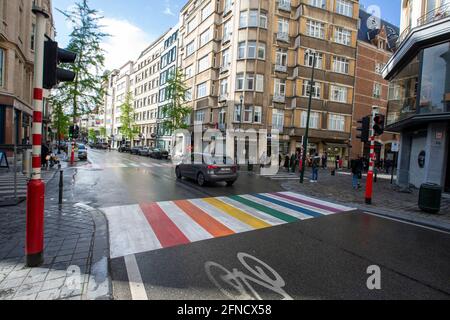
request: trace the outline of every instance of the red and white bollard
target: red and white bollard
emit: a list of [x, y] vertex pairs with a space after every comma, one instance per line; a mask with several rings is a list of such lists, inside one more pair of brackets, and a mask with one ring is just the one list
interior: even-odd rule
[[372, 204], [373, 187], [374, 169], [376, 159], [375, 148], [375, 132], [373, 128], [375, 124], [374, 120], [377, 113], [377, 109], [373, 107], [372, 114], [370, 132], [370, 150], [369, 169], [367, 177], [366, 185], [365, 200], [366, 204]]
[[27, 188], [26, 228], [26, 262], [28, 267], [37, 267], [43, 263], [44, 240], [44, 214], [45, 192], [45, 185], [41, 179], [41, 156], [42, 134], [43, 96], [43, 76], [44, 48], [46, 20], [50, 17], [42, 8], [34, 7], [33, 10], [36, 16], [36, 40], [34, 70], [34, 88], [33, 98], [34, 106], [32, 132], [32, 176]]

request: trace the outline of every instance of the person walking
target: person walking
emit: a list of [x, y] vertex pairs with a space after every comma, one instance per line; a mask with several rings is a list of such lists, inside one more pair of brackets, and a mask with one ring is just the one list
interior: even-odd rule
[[312, 178], [310, 182], [315, 183], [318, 181], [318, 172], [320, 165], [320, 158], [317, 152], [314, 157], [312, 159]]
[[41, 146], [41, 166], [46, 169], [48, 169], [48, 162], [49, 158], [48, 158], [50, 154], [50, 151], [46, 143], [43, 143]]
[[284, 164], [284, 168], [287, 169], [285, 170], [289, 172], [290, 164], [290, 159], [288, 155], [286, 153]]
[[358, 155], [357, 159], [353, 159], [351, 162], [352, 178], [352, 185], [353, 189], [357, 190], [360, 186], [360, 182], [359, 184], [360, 179], [362, 179], [363, 164], [362, 158]]
[[322, 156], [321, 161], [322, 159], [322, 169], [326, 169], [327, 167], [327, 156], [326, 151]]
[[291, 172], [295, 172], [296, 164], [296, 156], [293, 152], [290, 159], [290, 170]]

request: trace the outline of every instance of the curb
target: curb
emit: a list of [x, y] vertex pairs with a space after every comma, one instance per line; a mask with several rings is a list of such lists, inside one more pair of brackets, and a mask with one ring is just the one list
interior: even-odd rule
[[109, 271], [109, 241], [108, 236], [109, 236], [107, 220], [102, 212], [85, 204], [76, 204], [75, 206], [80, 207], [90, 212], [94, 223], [95, 233], [92, 245], [91, 268], [86, 292], [82, 296], [82, 300], [112, 300], [112, 283]]

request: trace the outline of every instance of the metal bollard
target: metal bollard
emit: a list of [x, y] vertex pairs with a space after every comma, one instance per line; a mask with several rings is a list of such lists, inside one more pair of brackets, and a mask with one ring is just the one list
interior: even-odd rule
[[60, 171], [59, 189], [59, 204], [62, 205], [63, 199], [63, 170], [61, 170], [61, 166], [59, 163], [58, 167]]

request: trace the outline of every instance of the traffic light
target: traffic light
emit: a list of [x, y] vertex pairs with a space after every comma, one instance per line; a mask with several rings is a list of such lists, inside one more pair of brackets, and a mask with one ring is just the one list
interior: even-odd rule
[[374, 118], [374, 124], [373, 128], [376, 136], [381, 136], [384, 132], [385, 120], [385, 116], [381, 114], [377, 114]]
[[72, 82], [75, 78], [75, 73], [71, 71], [59, 68], [57, 66], [61, 63], [74, 63], [76, 59], [77, 55], [70, 51], [58, 48], [58, 43], [54, 41], [46, 40], [44, 48], [44, 59], [43, 82], [43, 88], [47, 89], [51, 89], [56, 86], [60, 82]]
[[69, 138], [72, 139], [78, 139], [79, 135], [79, 126], [75, 125], [71, 125], [69, 128]]
[[357, 135], [357, 138], [361, 140], [363, 142], [367, 142], [369, 141], [370, 133], [370, 117], [368, 116], [365, 117], [361, 119], [363, 120], [359, 120], [358, 123], [362, 125], [356, 129], [361, 132], [360, 135]]

